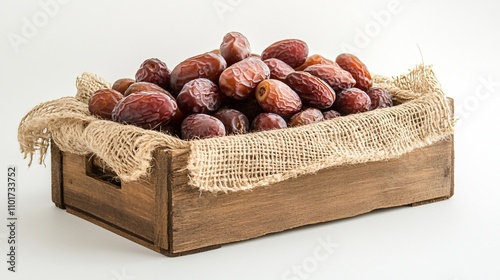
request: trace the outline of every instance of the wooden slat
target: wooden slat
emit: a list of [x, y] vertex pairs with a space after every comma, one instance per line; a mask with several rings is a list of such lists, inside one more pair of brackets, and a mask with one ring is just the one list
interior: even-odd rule
[[442, 141], [392, 160], [329, 168], [314, 174], [305, 175], [266, 187], [257, 188], [252, 191], [215, 195], [187, 187], [187, 172], [185, 168], [188, 155], [184, 150], [172, 157], [171, 211], [170, 223], [172, 227], [170, 239], [170, 253], [177, 254], [210, 246], [248, 239], [305, 225], [314, 224], [358, 215], [377, 209], [406, 205], [437, 199], [449, 198], [453, 193], [453, 141]]
[[62, 180], [63, 176], [62, 159], [62, 153], [58, 147], [52, 141], [50, 146], [51, 152], [51, 176], [52, 180], [51, 185], [51, 192], [52, 200], [57, 207], [63, 209], [65, 208], [64, 204], [63, 195], [63, 184]]
[[154, 243], [157, 251], [167, 255], [169, 247], [168, 222], [168, 178], [169, 164], [167, 151], [158, 148], [154, 153], [154, 159], [152, 163], [152, 172], [151, 177], [155, 192], [154, 226], [155, 224]]
[[120, 187], [112, 183], [95, 178], [86, 174], [89, 171], [88, 164], [91, 160], [85, 157], [63, 152], [63, 166], [64, 174], [63, 178], [64, 190], [64, 201], [67, 207], [82, 215], [86, 214], [93, 219], [99, 219], [111, 225], [113, 225], [147, 241], [153, 242], [155, 233], [155, 190], [151, 183], [145, 180], [127, 183], [122, 182]]

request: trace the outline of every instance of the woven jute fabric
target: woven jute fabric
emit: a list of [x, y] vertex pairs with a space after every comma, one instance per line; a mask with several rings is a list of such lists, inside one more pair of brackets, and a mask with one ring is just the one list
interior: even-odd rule
[[214, 193], [249, 190], [279, 182], [305, 174], [313, 173], [328, 167], [386, 160], [396, 158], [414, 150], [452, 136], [454, 121], [451, 108], [431, 67], [419, 65], [407, 74], [392, 78], [380, 76], [374, 78], [375, 85], [387, 88], [398, 106], [351, 115], [300, 127], [199, 140], [186, 141], [163, 133], [98, 119], [89, 114], [87, 102], [95, 90], [110, 87], [109, 83], [93, 74], [85, 73], [77, 78], [77, 97], [66, 97], [40, 104], [27, 113], [19, 125], [18, 138], [23, 153], [31, 160], [37, 150], [40, 154], [40, 162], [46, 156], [50, 139], [63, 151], [83, 155], [95, 155], [101, 159], [124, 181], [133, 181], [149, 175], [154, 150], [160, 148], [168, 150], [180, 149], [189, 150], [187, 166], [190, 187]]

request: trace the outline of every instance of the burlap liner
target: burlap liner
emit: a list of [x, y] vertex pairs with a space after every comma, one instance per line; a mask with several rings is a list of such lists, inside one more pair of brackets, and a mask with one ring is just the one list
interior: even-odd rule
[[40, 163], [46, 155], [50, 139], [63, 151], [81, 155], [94, 154], [100, 158], [124, 181], [136, 180], [149, 175], [153, 151], [158, 148], [173, 149], [189, 149], [188, 167], [189, 186], [214, 193], [247, 190], [278, 182], [304, 174], [313, 173], [328, 167], [392, 159], [445, 138], [453, 134], [453, 119], [452, 112], [431, 67], [420, 65], [407, 74], [393, 78], [375, 76], [375, 84], [387, 88], [399, 105], [392, 107], [343, 117], [301, 127], [192, 141], [186, 141], [158, 132], [98, 119], [89, 115], [87, 102], [92, 93], [97, 89], [111, 86], [106, 81], [92, 74], [85, 73], [77, 78], [77, 97], [65, 97], [37, 105], [23, 118], [19, 126], [18, 139], [23, 153], [32, 160], [36, 151], [40, 151]]

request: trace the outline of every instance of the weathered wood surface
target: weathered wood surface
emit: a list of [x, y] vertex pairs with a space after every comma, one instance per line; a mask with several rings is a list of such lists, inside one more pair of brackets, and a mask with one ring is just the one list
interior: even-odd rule
[[154, 240], [155, 230], [155, 205], [156, 203], [154, 186], [146, 180], [127, 183], [122, 182], [120, 187], [114, 184], [100, 179], [90, 174], [91, 170], [88, 165], [93, 161], [89, 158], [68, 153], [63, 153], [62, 163], [63, 173], [63, 192], [64, 202], [66, 207], [82, 214], [86, 213], [94, 219], [99, 219], [117, 227], [125, 230], [130, 234], [142, 239], [150, 241]]
[[329, 168], [314, 174], [306, 175], [266, 187], [257, 188], [252, 191], [214, 195], [210, 193], [201, 193], [197, 190], [187, 187], [187, 174], [184, 168], [188, 154], [184, 151], [173, 152], [172, 160], [171, 197], [172, 201], [171, 214], [172, 228], [171, 253], [178, 253], [204, 247], [248, 239], [305, 225], [314, 224], [359, 215], [376, 209], [415, 204], [432, 200], [449, 198], [453, 193], [453, 141], [449, 140], [440, 142], [424, 148], [416, 150], [397, 159], [385, 161]]

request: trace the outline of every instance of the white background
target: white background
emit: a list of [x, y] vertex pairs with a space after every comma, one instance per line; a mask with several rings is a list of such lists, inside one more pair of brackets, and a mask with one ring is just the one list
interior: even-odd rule
[[[0, 279], [92, 279], [96, 280], [195, 279], [358, 279], [439, 280], [500, 279], [500, 192], [499, 188], [500, 128], [500, 33], [499, 6], [497, 1], [412, 1], [408, 0], [348, 1], [259, 1], [241, 0], [173, 1], [98, 1], [4, 0], [0, 5], [1, 93], [0, 111], [2, 123], [1, 166], [4, 175], [8, 165], [18, 165], [19, 186], [18, 201], [19, 229], [18, 273], [7, 273], [7, 263], [0, 264]], [[75, 94], [75, 77], [85, 71], [93, 72], [110, 81], [123, 77], [133, 77], [138, 66], [146, 58], [157, 57], [165, 61], [171, 69], [183, 59], [218, 47], [223, 36], [227, 31], [240, 31], [249, 38], [254, 52], [259, 53], [272, 42], [286, 38], [301, 38], [309, 44], [310, 52], [333, 58], [347, 47], [364, 61], [372, 72], [390, 76], [399, 75], [421, 62], [432, 64], [446, 94], [454, 98], [459, 122], [455, 135], [456, 154], [455, 195], [451, 200], [413, 208], [408, 207], [379, 211], [353, 218], [300, 229], [225, 246], [220, 249], [178, 258], [167, 258], [56, 208], [50, 200], [50, 161], [46, 159], [46, 166], [34, 164], [30, 169], [20, 153], [17, 141], [17, 126], [23, 115], [37, 103]], [[337, 244], [322, 261], [314, 261], [314, 251], [323, 241]], [[2, 218], [0, 229], [0, 260], [6, 259], [6, 219]], [[6, 182], [0, 193], [0, 217], [6, 217]], [[293, 266], [302, 268], [303, 275], [293, 275]], [[57, 3], [46, 12], [42, 3]], [[37, 25], [29, 30], [27, 21]]]

